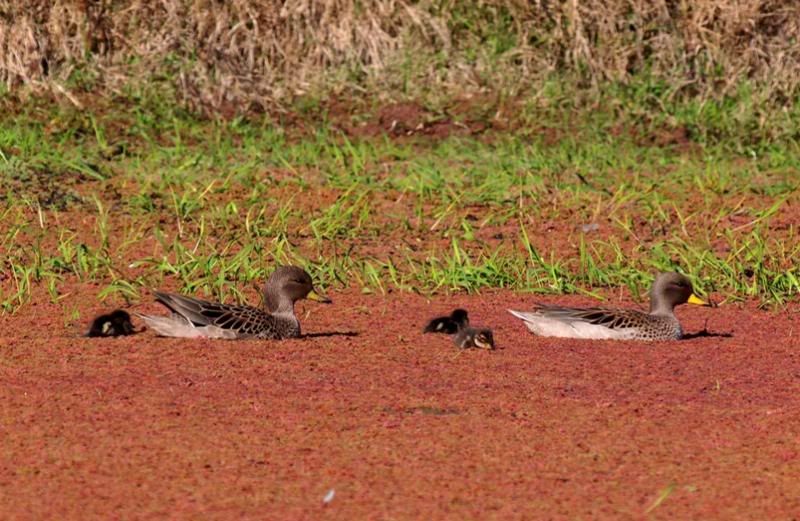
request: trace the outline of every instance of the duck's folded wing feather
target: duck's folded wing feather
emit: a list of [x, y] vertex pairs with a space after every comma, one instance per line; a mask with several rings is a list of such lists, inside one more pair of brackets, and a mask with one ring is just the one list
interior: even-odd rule
[[592, 308], [576, 308], [557, 306], [539, 304], [534, 309], [534, 313], [544, 317], [569, 322], [584, 322], [596, 325], [600, 325], [611, 328], [620, 327], [625, 327], [624, 323], [627, 322], [625, 315], [618, 310], [594, 307]]
[[181, 295], [155, 291], [155, 295], [157, 300], [174, 312], [179, 314], [196, 326], [212, 325], [224, 329], [232, 329], [247, 334], [264, 325], [265, 320], [270, 317], [261, 310], [246, 306], [219, 304]]
[[599, 307], [581, 308], [566, 307], [544, 304], [536, 304], [532, 313], [543, 317], [568, 322], [582, 322], [594, 325], [598, 325], [613, 329], [636, 327], [637, 323], [641, 321], [645, 314], [635, 310], [604, 308]]
[[616, 339], [631, 338], [638, 332], [638, 328], [632, 322], [609, 311], [617, 311], [598, 308], [568, 308], [553, 306], [545, 306], [545, 308], [539, 307], [529, 312], [507, 310], [513, 315], [522, 320], [528, 329], [537, 335], [551, 337], [603, 339]]

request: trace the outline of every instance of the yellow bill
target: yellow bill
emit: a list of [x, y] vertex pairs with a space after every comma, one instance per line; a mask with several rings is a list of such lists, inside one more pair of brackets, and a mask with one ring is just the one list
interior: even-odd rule
[[316, 289], [312, 289], [306, 297], [307, 299], [323, 303], [332, 303], [332, 300], [328, 297], [319, 293], [318, 293]]
[[698, 297], [693, 293], [689, 296], [687, 303], [697, 305], [704, 306], [710, 306], [712, 305], [703, 300]]

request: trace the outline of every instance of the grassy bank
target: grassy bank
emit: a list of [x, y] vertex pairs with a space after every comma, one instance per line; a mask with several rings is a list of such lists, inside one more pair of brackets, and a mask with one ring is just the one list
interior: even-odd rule
[[491, 3], [347, 1], [289, 6], [249, 1], [69, 2], [41, 0], [23, 8], [11, 5], [0, 10], [0, 105], [0, 183], [6, 200], [0, 231], [2, 307], [14, 312], [40, 287], [56, 302], [77, 282], [99, 281], [105, 298], [138, 299], [142, 288], [164, 284], [228, 299], [264, 276], [274, 263], [299, 262], [329, 285], [354, 285], [366, 291], [477, 291], [491, 286], [560, 294], [626, 286], [641, 295], [654, 271], [679, 268], [695, 276], [703, 288], [733, 300], [753, 298], [767, 304], [782, 303], [798, 294], [797, 208], [800, 62], [796, 42], [800, 32], [800, 8], [789, 2], [641, 2]]
[[[100, 281], [105, 297], [137, 300], [143, 288], [165, 285], [229, 300], [262, 279], [275, 263], [304, 263], [325, 285], [362, 287], [364, 291], [477, 291], [491, 286], [546, 293], [587, 292], [626, 285], [643, 297], [653, 271], [678, 268], [696, 277], [703, 292], [715, 291], [731, 301], [752, 298], [775, 304], [795, 297], [800, 289], [800, 242], [797, 237], [797, 149], [791, 140], [693, 139], [691, 129], [639, 122], [614, 110], [561, 111], [535, 104], [523, 106], [511, 121], [531, 122], [511, 131], [476, 125], [487, 107], [469, 105], [457, 115], [432, 112], [413, 104], [325, 112], [317, 107], [305, 118], [299, 108], [290, 124], [267, 117], [229, 120], [199, 118], [167, 100], [143, 96], [82, 111], [45, 102], [19, 105], [0, 120], [0, 169], [6, 202], [0, 232], [3, 257], [2, 306], [10, 312], [29, 301], [32, 289], [42, 287], [55, 302], [77, 281]], [[375, 135], [358, 131], [378, 126]]]

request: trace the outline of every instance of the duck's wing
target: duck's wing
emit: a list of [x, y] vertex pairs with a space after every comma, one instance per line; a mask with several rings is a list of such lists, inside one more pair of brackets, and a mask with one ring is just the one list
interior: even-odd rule
[[603, 326], [612, 329], [624, 329], [634, 327], [640, 324], [648, 315], [642, 312], [635, 310], [596, 307], [582, 308], [577, 308], [543, 304], [536, 304], [532, 313], [544, 317], [569, 322], [583, 322], [589, 324]]
[[458, 348], [463, 349], [474, 347], [472, 331], [470, 328], [461, 328], [453, 337], [453, 342]]
[[178, 325], [199, 328], [210, 328], [206, 331], [214, 333], [214, 338], [232, 338], [253, 336], [273, 327], [274, 318], [270, 315], [259, 309], [247, 306], [221, 304], [176, 294], [154, 291], [157, 300], [182, 318], [183, 323], [175, 317], [160, 317], [170, 321], [174, 327]]
[[647, 314], [634, 310], [630, 310], [594, 307], [590, 308], [574, 308], [541, 304], [537, 304], [531, 312], [508, 310], [511, 314], [524, 321], [525, 325], [534, 333], [541, 336], [605, 339], [627, 339], [639, 336], [640, 330], [647, 322]]

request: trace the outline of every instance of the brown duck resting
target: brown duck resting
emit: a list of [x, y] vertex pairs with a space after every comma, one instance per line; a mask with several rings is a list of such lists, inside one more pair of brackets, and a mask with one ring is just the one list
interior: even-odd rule
[[521, 319], [529, 330], [538, 336], [572, 338], [659, 341], [680, 339], [683, 335], [683, 330], [674, 312], [674, 308], [685, 303], [706, 306], [710, 305], [695, 295], [691, 281], [682, 274], [672, 272], [658, 274], [650, 290], [650, 313], [626, 309], [602, 308], [574, 308], [541, 304], [536, 305], [533, 310], [528, 312], [508, 310], [514, 316]]
[[259, 339], [279, 339], [300, 337], [300, 322], [294, 314], [294, 305], [296, 301], [304, 298], [330, 304], [330, 299], [315, 290], [310, 275], [303, 269], [293, 266], [284, 266], [275, 270], [266, 283], [264, 291], [265, 301], [270, 306], [264, 308], [216, 303], [176, 294], [155, 291], [156, 300], [164, 305], [173, 313], [169, 316], [139, 315], [151, 329], [161, 336], [186, 338]]

